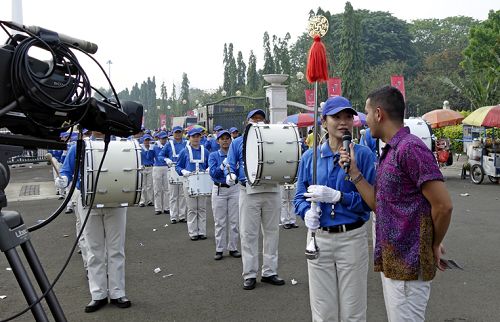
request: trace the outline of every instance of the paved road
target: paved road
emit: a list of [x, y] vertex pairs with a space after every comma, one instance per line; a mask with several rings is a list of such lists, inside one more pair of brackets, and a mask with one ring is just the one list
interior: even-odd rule
[[[280, 231], [279, 274], [288, 281], [284, 287], [259, 283], [254, 291], [244, 291], [241, 287], [241, 260], [227, 257], [220, 261], [214, 261], [213, 221], [209, 214], [207, 241], [189, 241], [185, 224], [171, 225], [165, 216], [154, 216], [152, 207], [144, 208], [130, 208], [128, 214], [126, 256], [127, 294], [133, 302], [132, 308], [124, 310], [109, 306], [93, 314], [84, 313], [83, 309], [90, 299], [81, 259], [78, 254], [74, 254], [55, 291], [69, 321], [310, 321], [308, 294], [307, 269], [304, 253], [306, 231], [302, 223], [299, 229]], [[431, 297], [427, 312], [427, 321], [498, 321], [500, 314], [500, 267], [499, 244], [500, 186], [485, 182], [481, 185], [474, 185], [468, 180], [460, 180], [458, 166], [443, 170], [447, 178], [446, 183], [454, 202], [453, 221], [445, 241], [449, 257], [463, 265], [465, 270], [440, 273], [433, 283]], [[54, 194], [49, 167], [43, 165], [13, 169], [11, 183], [7, 190], [10, 202], [8, 209], [19, 210], [28, 226], [47, 216], [59, 203]], [[74, 216], [61, 214], [54, 222], [31, 235], [33, 243], [51, 281], [61, 268], [74, 241]], [[0, 320], [25, 308], [25, 300], [4, 256], [0, 254], [0, 295], [6, 295], [6, 299], [0, 299]], [[368, 321], [386, 321], [379, 275], [370, 270], [368, 286]], [[20, 187], [27, 184], [41, 184], [39, 197], [19, 196]], [[33, 317], [28, 313], [15, 321], [32, 321]], [[156, 274], [152, 271], [158, 267], [162, 270]], [[299, 282], [292, 286], [291, 279]], [[466, 192], [470, 196], [460, 196]]]

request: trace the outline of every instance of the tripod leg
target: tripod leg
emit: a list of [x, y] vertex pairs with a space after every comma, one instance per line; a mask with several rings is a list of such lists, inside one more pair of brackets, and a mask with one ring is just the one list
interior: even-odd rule
[[[28, 241], [20, 245], [25, 255], [29, 265], [39, 285], [42, 292], [45, 293], [50, 287], [50, 283], [45, 273], [37, 255], [29, 239]], [[55, 321], [60, 322], [58, 321], [64, 322], [68, 320], [65, 317], [64, 313], [52, 289], [46, 296], [47, 303]]]
[[[29, 305], [37, 301], [37, 295], [27, 273], [15, 248], [8, 249], [4, 252], [21, 289]], [[31, 310], [33, 315], [36, 321], [49, 321], [40, 303], [38, 303], [31, 308]]]

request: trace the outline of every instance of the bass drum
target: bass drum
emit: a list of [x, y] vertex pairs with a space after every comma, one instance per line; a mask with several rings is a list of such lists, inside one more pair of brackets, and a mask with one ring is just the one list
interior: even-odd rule
[[[432, 139], [433, 135], [432, 130], [430, 125], [426, 123], [426, 121], [420, 118], [413, 118], [411, 119], [404, 119], [404, 125], [410, 129], [410, 133], [418, 137], [423, 141], [430, 151], [433, 151], [433, 141]], [[382, 140], [378, 139], [377, 141], [379, 149], [379, 156], [382, 152], [382, 148], [386, 145]]]
[[296, 182], [299, 163], [301, 156], [301, 146], [300, 137], [296, 126], [292, 124], [269, 124], [259, 123], [247, 125], [243, 140], [243, 156], [245, 164], [244, 169], [248, 184], [252, 186], [256, 186], [267, 183], [278, 184], [292, 184]]
[[110, 141], [107, 153], [99, 175], [97, 188], [95, 192], [93, 190], [104, 151], [104, 141], [100, 140], [85, 140], [85, 153], [82, 186], [81, 187], [82, 203], [86, 207], [90, 206], [92, 195], [96, 194], [92, 208], [117, 207], [126, 207], [139, 203], [141, 195], [141, 153], [141, 148], [136, 140]]

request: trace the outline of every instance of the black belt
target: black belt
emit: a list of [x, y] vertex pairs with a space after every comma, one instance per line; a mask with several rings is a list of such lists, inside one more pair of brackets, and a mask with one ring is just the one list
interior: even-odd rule
[[321, 230], [326, 231], [329, 233], [340, 233], [345, 232], [359, 228], [363, 226], [365, 222], [363, 221], [359, 221], [349, 224], [331, 226], [325, 227], [321, 227]]
[[225, 183], [220, 183], [214, 182], [215, 185], [220, 188], [220, 187], [229, 188], [231, 187], [227, 184]]
[[154, 165], [142, 165], [145, 167], [152, 167]]

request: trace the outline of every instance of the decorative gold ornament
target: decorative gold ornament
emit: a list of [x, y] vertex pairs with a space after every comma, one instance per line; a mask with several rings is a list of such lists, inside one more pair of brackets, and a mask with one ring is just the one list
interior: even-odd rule
[[308, 26], [309, 34], [312, 38], [317, 35], [321, 37], [325, 36], [328, 31], [329, 27], [329, 23], [327, 18], [321, 15], [317, 15], [311, 17], [308, 22]]

